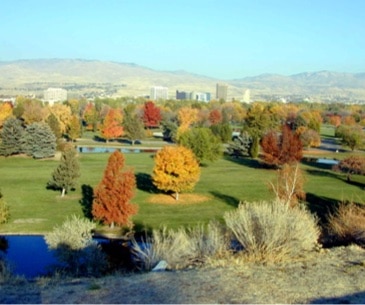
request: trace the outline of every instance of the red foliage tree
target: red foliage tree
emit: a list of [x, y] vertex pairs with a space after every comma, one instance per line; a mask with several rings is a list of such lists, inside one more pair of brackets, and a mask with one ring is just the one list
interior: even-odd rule
[[136, 177], [131, 169], [123, 171], [124, 163], [124, 156], [120, 151], [116, 151], [110, 155], [102, 180], [94, 190], [94, 198], [92, 208], [92, 215], [98, 220], [113, 227], [114, 225], [132, 227], [134, 226], [130, 218], [138, 212], [138, 206], [129, 202], [134, 195], [134, 191], [136, 186]]
[[161, 112], [160, 108], [156, 106], [155, 105], [152, 101], [148, 101], [144, 104], [143, 113], [143, 121], [146, 128], [149, 128], [158, 127], [162, 119]]
[[218, 109], [214, 109], [210, 111], [209, 116], [209, 120], [212, 125], [214, 125], [218, 124], [222, 122], [222, 116], [221, 111], [218, 110]]
[[290, 164], [298, 161], [302, 158], [303, 152], [303, 147], [299, 136], [292, 132], [288, 126], [283, 125], [281, 135], [274, 131], [271, 131], [265, 135], [262, 139], [261, 144], [264, 154], [264, 161], [269, 164], [272, 165], [280, 166], [284, 164]]

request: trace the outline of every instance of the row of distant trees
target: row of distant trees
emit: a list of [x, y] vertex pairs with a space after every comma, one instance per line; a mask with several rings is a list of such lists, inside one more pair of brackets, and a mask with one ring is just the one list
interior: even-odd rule
[[0, 103], [0, 154], [7, 156], [15, 154], [24, 153], [35, 158], [51, 157], [56, 149], [61, 149], [65, 139], [74, 141], [81, 136], [84, 130], [91, 130], [106, 141], [123, 137], [129, 139], [133, 145], [135, 140], [145, 138], [152, 128], [162, 128], [165, 139], [172, 141], [192, 149], [200, 162], [213, 161], [218, 158], [221, 152], [221, 143], [231, 142], [232, 130], [241, 131], [235, 142], [231, 143], [228, 149], [234, 155], [257, 157], [261, 147], [272, 146], [266, 139], [270, 136], [273, 141], [281, 132], [284, 125], [299, 138], [303, 147], [318, 147], [321, 142], [319, 134], [322, 122], [326, 122], [336, 127], [336, 135], [342, 139], [342, 143], [353, 150], [362, 147], [364, 142], [363, 126], [365, 121], [364, 106], [346, 106], [342, 105], [266, 103], [243, 104], [238, 102], [213, 102], [206, 103], [191, 101], [161, 101], [157, 102], [138, 100], [107, 99], [90, 101], [82, 100], [72, 100], [52, 105], [44, 104], [40, 101], [18, 97], [14, 106], [10, 103]]

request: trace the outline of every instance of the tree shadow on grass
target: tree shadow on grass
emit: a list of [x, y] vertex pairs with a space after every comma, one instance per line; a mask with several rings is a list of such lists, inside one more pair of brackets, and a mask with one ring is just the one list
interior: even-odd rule
[[221, 192], [214, 191], [209, 192], [216, 198], [234, 207], [238, 207], [240, 200], [239, 200], [236, 198], [235, 197], [220, 193]]
[[311, 213], [315, 214], [317, 215], [319, 219], [320, 225], [326, 225], [328, 221], [328, 217], [335, 212], [338, 207], [340, 203], [339, 201], [335, 199], [322, 196], [318, 196], [312, 193], [308, 193], [307, 192], [306, 197], [307, 206]]
[[142, 173], [137, 173], [136, 176], [136, 180], [137, 188], [140, 190], [150, 193], [159, 193], [158, 189], [155, 187], [152, 181], [152, 177], [150, 174]]
[[94, 196], [94, 192], [92, 187], [89, 185], [85, 185], [84, 183], [81, 187], [82, 193], [82, 197], [79, 202], [80, 203], [82, 207], [82, 211], [85, 217], [91, 220], [93, 218], [92, 213], [92, 205]]
[[237, 157], [226, 155], [224, 155], [224, 159], [228, 161], [234, 162], [234, 163], [252, 168], [261, 169], [273, 169], [276, 167], [265, 164], [262, 160], [258, 159], [254, 159], [247, 157]]

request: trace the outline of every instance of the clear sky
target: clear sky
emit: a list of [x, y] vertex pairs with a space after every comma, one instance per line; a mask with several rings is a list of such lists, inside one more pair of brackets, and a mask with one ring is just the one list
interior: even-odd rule
[[24, 59], [57, 58], [74, 58], [104, 60], [128, 63], [133, 63], [157, 70], [181, 70], [222, 79], [231, 79], [267, 73], [275, 73], [287, 75], [303, 72], [326, 70], [341, 72], [365, 72], [365, 0], [164, 0], [4, 0], [0, 0], [0, 61]]

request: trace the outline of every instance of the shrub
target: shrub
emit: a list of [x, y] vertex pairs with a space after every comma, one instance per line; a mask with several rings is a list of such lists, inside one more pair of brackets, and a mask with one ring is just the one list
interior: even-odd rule
[[338, 207], [335, 212], [329, 215], [327, 228], [330, 234], [334, 238], [337, 243], [344, 244], [349, 244], [354, 243], [359, 244], [363, 246], [365, 245], [365, 209], [353, 203], [346, 204], [342, 202]]
[[316, 218], [303, 208], [299, 207], [290, 208], [290, 206], [278, 200], [271, 202], [255, 202], [251, 203], [245, 202], [241, 203], [237, 209], [224, 214], [224, 218], [228, 228], [232, 232], [234, 237], [243, 248], [243, 252], [249, 259], [257, 261], [279, 261], [299, 256], [305, 251], [312, 250], [315, 246], [319, 237], [319, 231]]
[[66, 271], [72, 274], [79, 275], [100, 275], [107, 267], [106, 257], [97, 243], [92, 240], [92, 231], [95, 227], [95, 223], [91, 222], [90, 220], [73, 215], [72, 217], [67, 219], [61, 226], [54, 228], [52, 232], [48, 233], [45, 237], [46, 242], [49, 248], [55, 250], [55, 253], [60, 262], [64, 264]]
[[9, 208], [5, 201], [1, 192], [0, 190], [0, 224], [5, 223], [7, 222], [10, 216]]
[[139, 243], [134, 239], [132, 239], [132, 249], [136, 262], [140, 269], [145, 270], [150, 270], [155, 267], [158, 262], [162, 260], [167, 261], [169, 269], [176, 269], [185, 268], [191, 265], [203, 263], [209, 259], [224, 253], [228, 248], [228, 240], [221, 226], [214, 222], [210, 222], [206, 228], [202, 225], [191, 228], [181, 228], [176, 231], [172, 230], [167, 230], [165, 226], [162, 230], [153, 230], [151, 237], [146, 237], [146, 239]]

